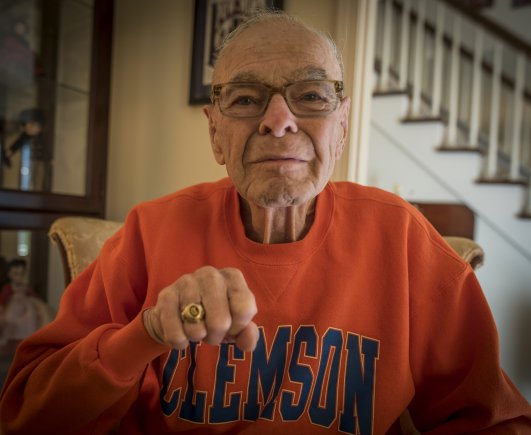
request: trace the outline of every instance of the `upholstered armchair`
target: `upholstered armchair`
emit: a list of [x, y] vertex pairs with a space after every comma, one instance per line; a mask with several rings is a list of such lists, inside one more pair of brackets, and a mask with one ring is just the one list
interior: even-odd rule
[[52, 242], [57, 245], [60, 253], [65, 279], [66, 286], [96, 258], [105, 240], [115, 233], [124, 224], [120, 222], [102, 219], [101, 218], [77, 217], [62, 217], [56, 220], [50, 228], [48, 235]]

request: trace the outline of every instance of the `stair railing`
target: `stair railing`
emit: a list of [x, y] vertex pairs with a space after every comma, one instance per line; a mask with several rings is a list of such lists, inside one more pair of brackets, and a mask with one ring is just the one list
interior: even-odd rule
[[[376, 52], [376, 67], [379, 73], [376, 91], [381, 92], [407, 91], [411, 97], [407, 118], [419, 120], [442, 119], [446, 126], [445, 138], [441, 150], [478, 151], [485, 155], [483, 168], [478, 181], [522, 184], [529, 186], [531, 175], [531, 46], [486, 18], [464, 6], [457, 0], [380, 0]], [[531, 189], [528, 188], [521, 216], [531, 218]]]

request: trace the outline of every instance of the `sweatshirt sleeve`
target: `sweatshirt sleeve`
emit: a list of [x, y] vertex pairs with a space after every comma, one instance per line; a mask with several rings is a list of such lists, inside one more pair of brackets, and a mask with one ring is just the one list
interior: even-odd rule
[[[143, 326], [142, 309], [147, 283], [141, 260], [142, 251], [138, 234], [126, 224], [124, 231], [132, 233], [124, 238], [120, 232], [108, 241], [96, 261], [73, 281], [65, 291], [57, 317], [54, 321], [20, 344], [0, 397], [0, 420], [5, 434], [50, 433], [107, 433], [114, 427], [137, 397], [141, 379], [150, 362], [169, 349], [151, 339]], [[138, 258], [124, 257], [123, 252], [135, 252]]]
[[[531, 408], [500, 367], [497, 332], [492, 315], [474, 272], [469, 266], [452, 257], [452, 252], [442, 249], [436, 260], [439, 268], [434, 263], [430, 266], [427, 253], [420, 252], [424, 263], [420, 270], [412, 272], [412, 280], [416, 287], [410, 301], [410, 364], [415, 387], [415, 395], [409, 409], [416, 426], [422, 433], [435, 434], [479, 433], [492, 434], [531, 434]], [[429, 271], [443, 270], [446, 275], [436, 277], [437, 272], [429, 273]]]

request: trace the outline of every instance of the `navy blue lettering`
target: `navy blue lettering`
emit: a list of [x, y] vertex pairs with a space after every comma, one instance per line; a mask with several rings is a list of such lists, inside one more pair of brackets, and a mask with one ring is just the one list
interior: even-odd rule
[[[266, 419], [272, 419], [277, 395], [282, 384], [286, 363], [287, 346], [290, 341], [291, 331], [291, 327], [287, 326], [283, 326], [278, 328], [274, 341], [271, 347], [269, 358], [268, 359], [263, 329], [264, 328], [260, 328], [260, 334], [257, 346], [253, 353], [250, 374], [247, 397], [247, 402], [244, 407], [244, 418], [247, 420], [257, 420], [259, 416]], [[259, 395], [259, 385], [261, 389], [264, 407], [260, 414]]]
[[187, 388], [185, 398], [180, 411], [179, 417], [186, 420], [198, 423], [205, 423], [205, 403], [206, 393], [197, 392], [195, 395], [196, 396], [195, 405], [193, 400], [194, 396], [194, 375], [196, 367], [196, 360], [198, 343], [191, 342], [189, 348], [191, 360], [187, 375]]
[[239, 420], [239, 412], [241, 397], [241, 392], [232, 394], [230, 398], [229, 406], [225, 406], [224, 403], [226, 392], [226, 384], [235, 382], [235, 369], [233, 365], [228, 364], [229, 356], [229, 350], [232, 349], [234, 358], [242, 360], [244, 356], [242, 351], [232, 344], [220, 344], [219, 357], [216, 372], [216, 379], [214, 391], [213, 405], [209, 409], [209, 421], [212, 423], [224, 423]]
[[345, 385], [344, 408], [340, 416], [339, 429], [343, 432], [362, 435], [367, 435], [372, 434], [373, 428], [373, 415], [376, 359], [379, 357], [379, 341], [367, 338], [362, 338], [361, 351], [363, 358], [360, 352], [359, 335], [348, 333], [348, 335], [346, 347], [348, 351], [345, 376]]
[[301, 389], [299, 401], [297, 405], [293, 404], [295, 393], [291, 391], [284, 391], [281, 396], [280, 411], [283, 421], [296, 421], [304, 412], [310, 393], [313, 380], [313, 374], [309, 366], [303, 365], [299, 365], [298, 361], [301, 350], [302, 343], [306, 343], [306, 352], [305, 356], [315, 357], [317, 352], [317, 338], [315, 328], [308, 326], [303, 326], [297, 332], [294, 339], [293, 351], [288, 370], [289, 379], [293, 382], [297, 382], [301, 384]]
[[[338, 380], [339, 374], [339, 368], [343, 338], [340, 330], [329, 329], [326, 333], [323, 338], [322, 350], [320, 360], [320, 364], [309, 411], [310, 419], [313, 423], [326, 427], [330, 427], [336, 417]], [[330, 368], [325, 401], [325, 406], [321, 408], [320, 403], [323, 387], [325, 383], [325, 377], [332, 348], [334, 348], [333, 357]]]
[[176, 370], [179, 363], [179, 351], [175, 349], [171, 351], [163, 371], [162, 382], [162, 387], [160, 393], [160, 401], [163, 414], [169, 416], [176, 410], [179, 400], [181, 391], [181, 387], [176, 389], [171, 393], [169, 401], [164, 398], [167, 395], [174, 371]]

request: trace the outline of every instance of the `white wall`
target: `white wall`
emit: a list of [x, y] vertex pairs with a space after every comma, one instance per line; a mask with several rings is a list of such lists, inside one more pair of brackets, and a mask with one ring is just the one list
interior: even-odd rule
[[492, 7], [481, 9], [481, 13], [488, 18], [505, 28], [510, 32], [522, 39], [531, 45], [531, 5], [515, 8], [511, 6], [513, 0], [495, 0]]

